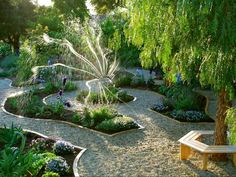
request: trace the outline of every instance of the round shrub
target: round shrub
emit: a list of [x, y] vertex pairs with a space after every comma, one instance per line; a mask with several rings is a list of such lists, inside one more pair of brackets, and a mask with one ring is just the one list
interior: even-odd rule
[[58, 157], [56, 158], [51, 160], [47, 162], [46, 167], [47, 168], [45, 168], [47, 172], [53, 172], [61, 174], [66, 174], [68, 173], [70, 168], [66, 161], [63, 157]]
[[133, 76], [131, 83], [129, 84], [133, 87], [142, 87], [146, 86], [146, 84], [144, 78], [145, 77], [139, 76], [135, 76], [134, 78]]
[[98, 130], [109, 133], [113, 133], [121, 131], [126, 130], [137, 128], [139, 127], [134, 121], [132, 118], [128, 117], [117, 117], [112, 119], [106, 120], [104, 121], [95, 127]]
[[125, 75], [121, 76], [115, 80], [115, 86], [117, 87], [121, 87], [130, 86], [132, 80], [132, 76], [128, 75]]
[[79, 124], [82, 118], [82, 115], [78, 113], [76, 114], [74, 114], [71, 120], [72, 122], [77, 124], [78, 122]]
[[38, 139], [34, 139], [32, 140], [30, 145], [32, 148], [33, 149], [37, 151], [42, 151], [46, 150], [47, 147], [49, 147], [49, 144], [48, 144], [46, 139], [44, 138], [36, 138]]
[[71, 143], [63, 141], [58, 141], [54, 143], [53, 148], [53, 152], [57, 155], [61, 155], [70, 154], [74, 153], [74, 147]]
[[117, 92], [117, 95], [120, 102], [126, 102], [124, 103], [132, 101], [134, 98], [133, 96], [127, 94], [127, 92], [123, 90], [121, 90]]
[[185, 122], [194, 122], [209, 121], [213, 121], [209, 118], [208, 118], [206, 114], [202, 112], [196, 111], [189, 111], [177, 110], [173, 110], [170, 114], [174, 119]]
[[155, 104], [151, 109], [158, 112], [162, 112], [160, 113], [168, 111], [170, 109], [169, 106], [167, 106], [161, 103], [157, 103], [159, 104]]
[[53, 172], [48, 172], [44, 174], [43, 173], [42, 177], [59, 177], [61, 176], [57, 173]]

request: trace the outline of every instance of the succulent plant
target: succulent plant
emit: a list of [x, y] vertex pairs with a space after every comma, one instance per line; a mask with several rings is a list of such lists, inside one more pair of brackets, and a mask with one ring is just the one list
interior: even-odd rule
[[56, 157], [56, 158], [51, 160], [47, 162], [45, 170], [51, 172], [53, 172], [61, 174], [67, 174], [69, 171], [70, 167], [67, 163], [65, 159], [62, 157]]
[[74, 147], [71, 143], [63, 141], [56, 141], [58, 142], [54, 143], [53, 148], [53, 152], [57, 155], [61, 155], [74, 153]]
[[39, 151], [43, 151], [46, 150], [47, 147], [48, 149], [49, 145], [46, 139], [44, 138], [36, 138], [38, 139], [33, 139], [31, 142], [30, 147], [31, 145], [32, 149]]

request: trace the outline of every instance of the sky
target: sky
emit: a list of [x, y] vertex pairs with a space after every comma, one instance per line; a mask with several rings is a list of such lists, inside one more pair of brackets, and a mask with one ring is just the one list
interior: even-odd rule
[[[91, 4], [90, 0], [86, 0], [86, 5], [89, 10], [89, 11], [91, 15], [96, 15], [95, 9], [94, 8]], [[37, 0], [38, 4], [41, 6], [48, 6], [52, 5], [52, 1], [50, 0]]]
[[45, 6], [50, 6], [52, 2], [50, 1], [52, 0], [37, 0], [37, 1], [40, 6], [44, 5]]

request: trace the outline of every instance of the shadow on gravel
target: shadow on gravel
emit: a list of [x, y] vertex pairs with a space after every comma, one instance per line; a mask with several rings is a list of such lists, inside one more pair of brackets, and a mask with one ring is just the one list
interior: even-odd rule
[[[206, 171], [199, 169], [202, 167], [200, 166], [195, 164], [194, 161], [192, 164], [191, 158], [190, 160], [182, 161], [182, 162], [190, 168], [194, 173], [199, 175], [199, 177], [217, 177], [220, 175], [215, 174], [213, 170], [212, 172], [211, 169], [209, 165], [208, 166], [208, 170]], [[227, 176], [231, 176], [232, 174], [236, 174], [236, 169], [233, 165], [233, 164], [227, 161], [218, 162], [210, 161], [214, 163], [214, 165], [218, 166], [218, 168], [219, 168], [227, 174]], [[201, 156], [197, 157], [200, 158], [200, 157]], [[200, 164], [201, 166], [201, 163]]]

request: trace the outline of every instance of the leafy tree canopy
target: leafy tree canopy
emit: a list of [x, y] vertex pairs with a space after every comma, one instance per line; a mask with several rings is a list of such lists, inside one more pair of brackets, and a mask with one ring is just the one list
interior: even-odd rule
[[104, 14], [114, 9], [119, 6], [124, 6], [125, 2], [125, 0], [91, 0], [91, 2], [95, 7], [95, 8], [99, 15], [100, 14]]
[[21, 35], [26, 33], [26, 30], [28, 26], [28, 22], [33, 20], [34, 14], [34, 6], [30, 0], [0, 0], [0, 27], [1, 31], [0, 36], [0, 40], [2, 40], [12, 45], [16, 53], [17, 50], [18, 52], [19, 46], [19, 40]]
[[[218, 98], [216, 118], [215, 137], [215, 145], [223, 145], [227, 143], [227, 127], [225, 123], [226, 113], [227, 109], [232, 106], [231, 98], [232, 100], [235, 91], [233, 82], [236, 80], [236, 16], [236, 0], [209, 0], [205, 1], [199, 0], [177, 0], [173, 1], [169, 0], [130, 0], [128, 5], [130, 14], [130, 24], [126, 31], [127, 37], [142, 50], [141, 56], [143, 65], [149, 64], [152, 53], [154, 53], [157, 60], [161, 61], [165, 69], [175, 73], [180, 71], [183, 75], [183, 79], [190, 81], [196, 75], [194, 79], [198, 79], [203, 84], [210, 84], [213, 88], [219, 92]], [[225, 154], [213, 155], [218, 158], [226, 158]]]
[[74, 17], [79, 17], [83, 22], [85, 18], [87, 15], [88, 17], [88, 10], [85, 3], [87, 1], [85, 0], [53, 0], [55, 9], [56, 8], [59, 9], [60, 13], [65, 15], [65, 17], [70, 17], [72, 15]]
[[127, 67], [130, 66], [140, 66], [139, 58], [139, 54], [140, 52], [137, 47], [127, 41], [124, 34], [124, 30], [127, 26], [127, 15], [119, 8], [114, 9], [111, 14], [101, 21], [101, 27], [103, 34], [103, 40], [105, 44], [106, 47], [113, 50], [121, 64], [122, 65]]
[[225, 89], [231, 94], [233, 90], [233, 82], [236, 78], [236, 64], [236, 49], [236, 2], [233, 0], [221, 1], [223, 0], [196, 1], [186, 0], [170, 1], [162, 0], [158, 1], [154, 0], [131, 0], [128, 4], [130, 15], [130, 24], [126, 31], [126, 36], [136, 45], [142, 50], [141, 56], [143, 65], [149, 65], [152, 61], [151, 59], [154, 52], [155, 59], [161, 61], [166, 70], [171, 68], [172, 73], [181, 72], [186, 80], [190, 80], [196, 76], [200, 80], [202, 84], [210, 84], [218, 91]]

